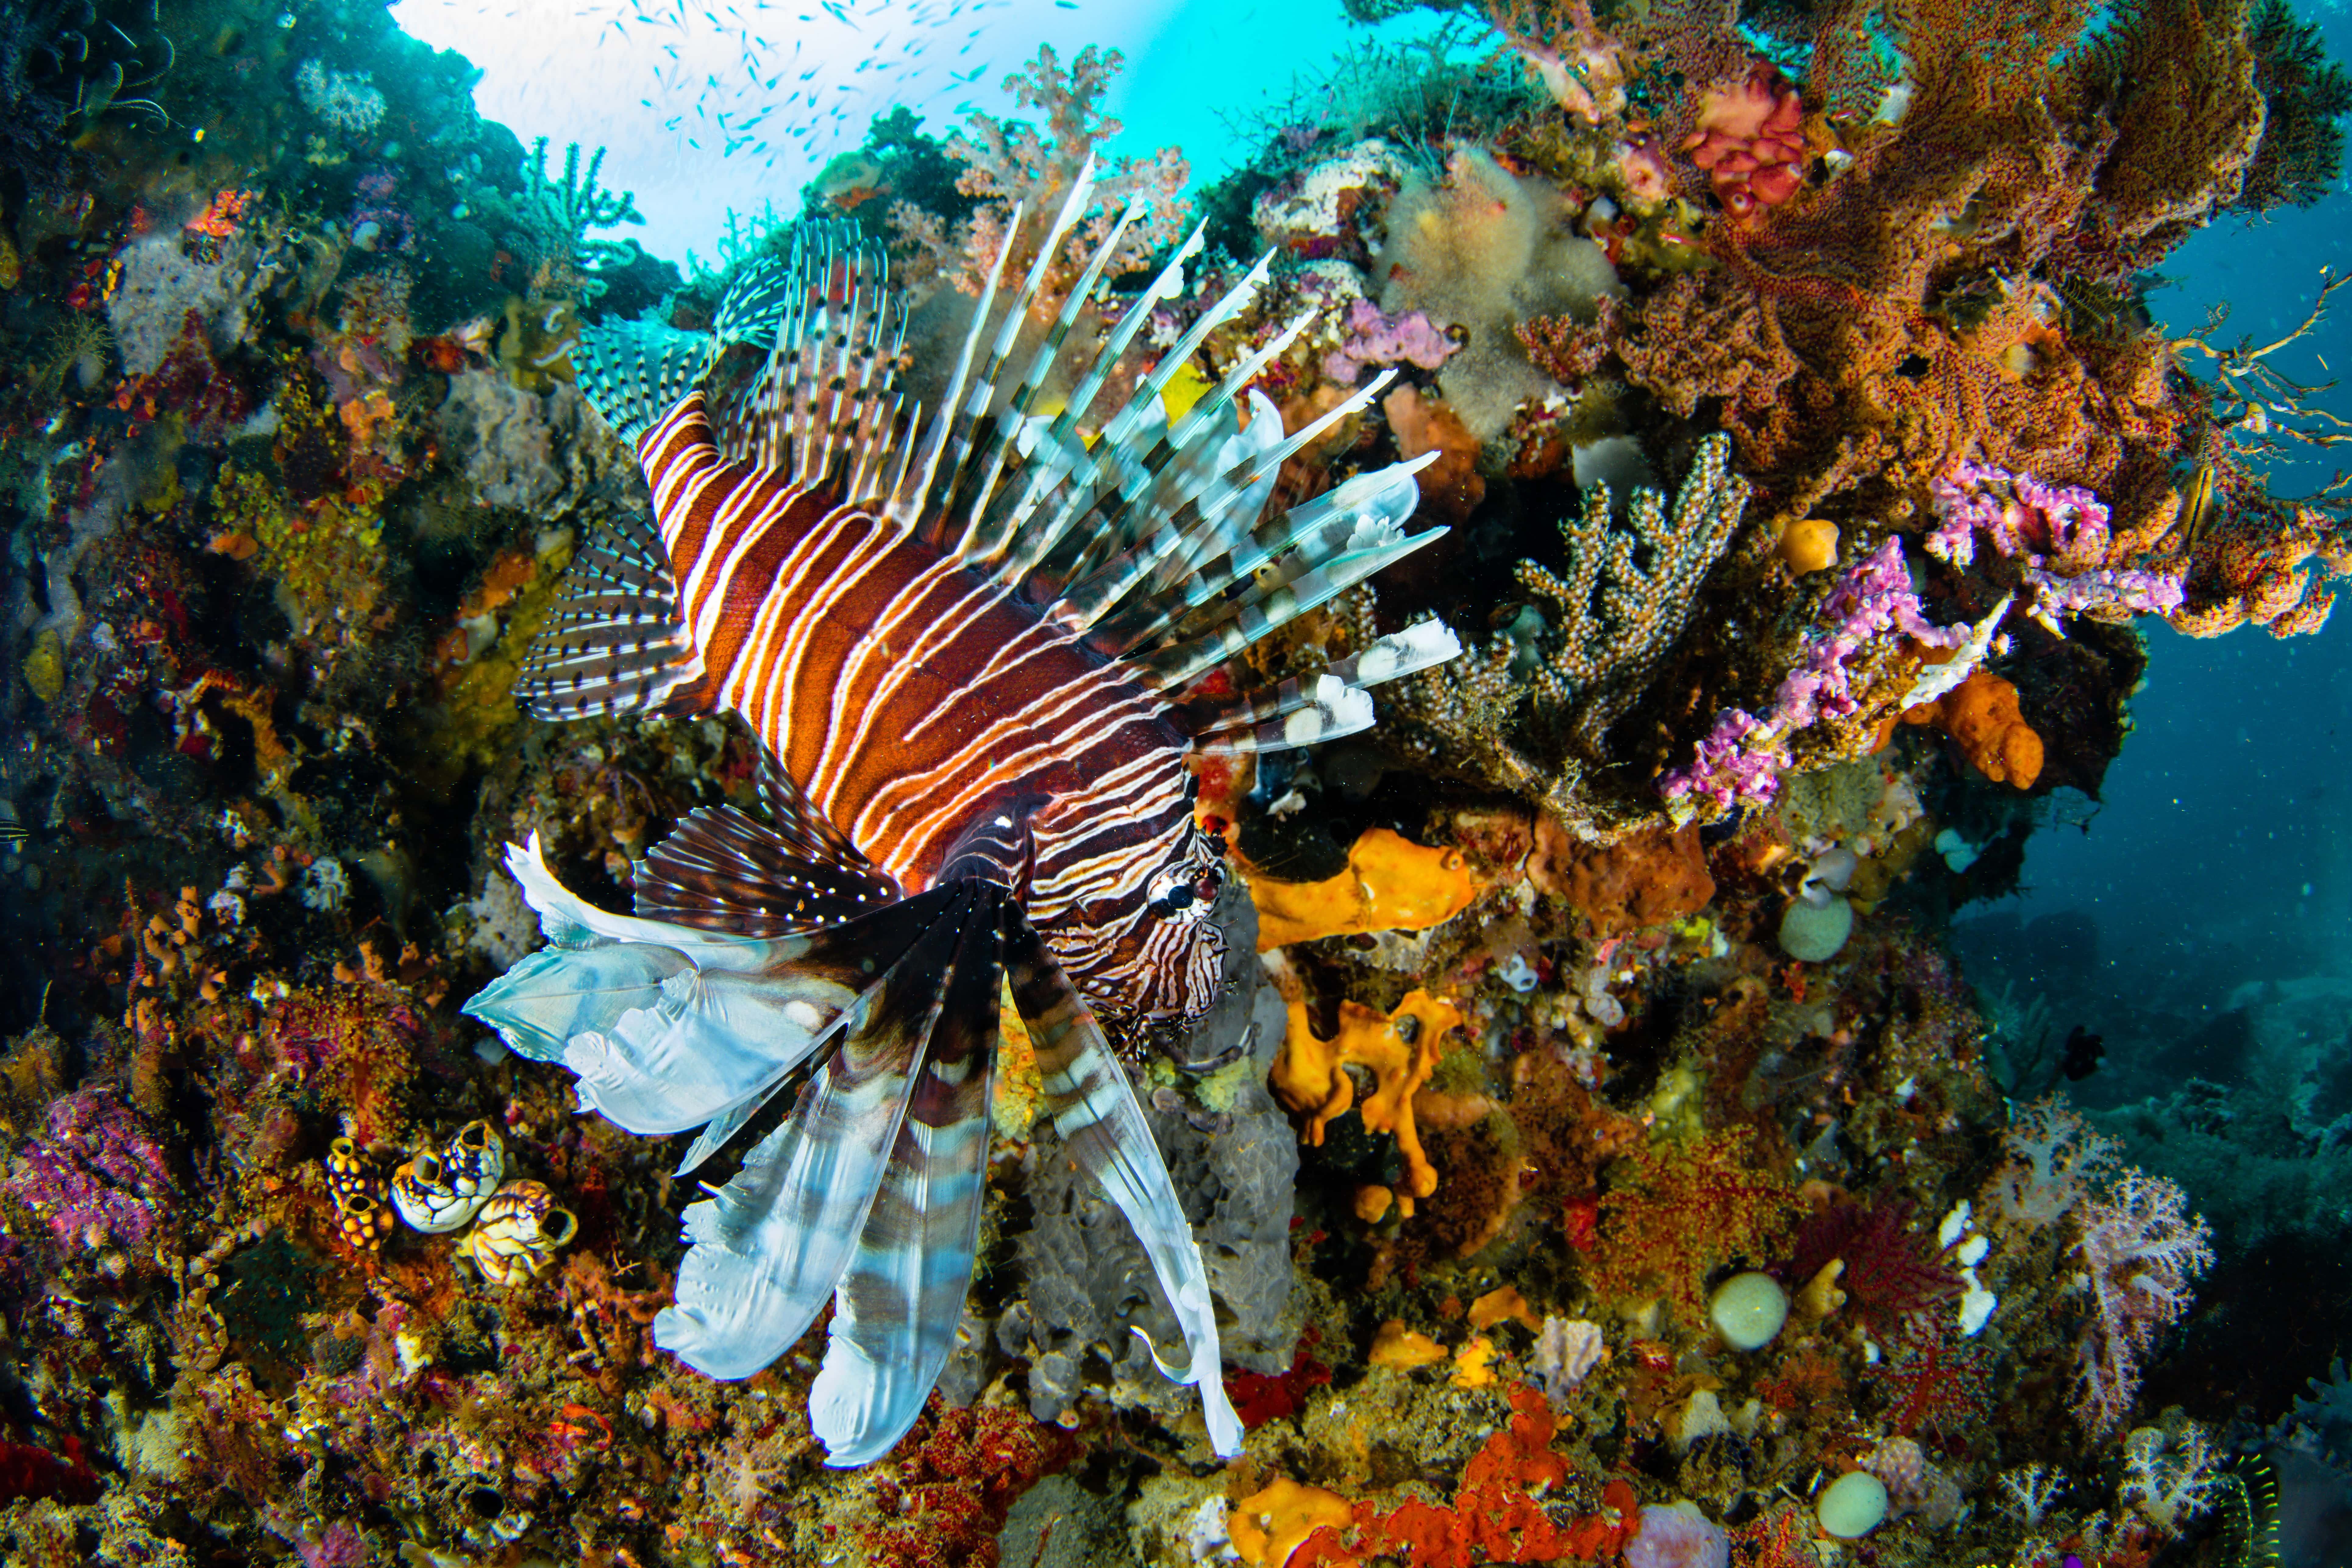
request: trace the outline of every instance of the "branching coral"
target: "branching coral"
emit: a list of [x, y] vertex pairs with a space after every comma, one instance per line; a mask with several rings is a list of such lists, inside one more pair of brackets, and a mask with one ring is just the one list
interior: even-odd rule
[[1604, 1301], [1628, 1305], [1662, 1296], [1689, 1322], [1705, 1321], [1705, 1281], [1712, 1272], [1734, 1259], [1763, 1260], [1791, 1219], [1791, 1193], [1785, 1181], [1757, 1163], [1752, 1131], [1743, 1127], [1705, 1135], [1685, 1149], [1665, 1142], [1644, 1147], [1608, 1168], [1610, 1188], [1601, 1200], [1599, 1226], [1591, 1252], [1590, 1282]]
[[599, 186], [598, 177], [606, 152], [600, 146], [582, 170], [580, 144], [567, 144], [561, 179], [551, 179], [546, 172], [547, 137], [537, 138], [523, 169], [526, 209], [543, 243], [545, 257], [554, 262], [564, 281], [572, 282], [583, 299], [594, 299], [605, 288], [594, 270], [607, 261], [627, 258], [628, 246], [587, 238], [590, 230], [645, 222], [634, 205], [633, 192], [615, 195]]
[[2119, 1425], [2137, 1394], [2142, 1362], [2151, 1349], [2157, 1332], [2184, 1316], [2193, 1300], [2192, 1280], [2212, 1263], [2210, 1226], [2188, 1211], [2186, 1194], [2175, 1182], [2126, 1169], [2104, 1194], [2081, 1205], [2073, 1215], [2076, 1230], [2070, 1255], [2079, 1270], [2075, 1285], [2091, 1298], [2091, 1320], [2079, 1348], [2074, 1413], [2085, 1430], [2095, 1436]]
[[2300, 22], [2285, 0], [2259, 0], [2252, 15], [2248, 40], [2255, 58], [2255, 83], [2265, 105], [2262, 140], [2247, 169], [2236, 205], [2257, 214], [2281, 205], [2312, 205], [2331, 191], [2341, 167], [2344, 140], [2339, 120], [2352, 110], [2352, 76], [2326, 58], [2317, 23]]
[[[1498, 635], [1480, 652], [1401, 683], [1391, 700], [1425, 745], [1473, 758], [1496, 782], [1539, 797], [1571, 828], [1587, 833], [1591, 809], [1574, 789], [1578, 766], [1601, 757], [1603, 737], [1637, 700], [1675, 644], [1690, 616], [1700, 584], [1738, 531], [1748, 501], [1748, 485], [1729, 470], [1729, 442], [1717, 435], [1702, 441], [1670, 510], [1661, 491], [1640, 486], [1630, 496], [1621, 527], [1608, 484], [1597, 480], [1587, 489], [1583, 512], [1560, 520], [1568, 567], [1565, 577], [1533, 560], [1519, 562], [1517, 574], [1528, 592], [1549, 606], [1548, 627], [1527, 651], [1511, 631]], [[1513, 668], [1529, 651], [1535, 665], [1522, 685]], [[1528, 711], [1505, 725], [1496, 722], [1525, 701]]]

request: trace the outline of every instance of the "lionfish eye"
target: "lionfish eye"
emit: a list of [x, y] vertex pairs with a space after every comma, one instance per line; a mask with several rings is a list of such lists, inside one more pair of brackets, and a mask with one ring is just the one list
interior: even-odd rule
[[1194, 887], [1189, 882], [1178, 879], [1174, 873], [1163, 869], [1152, 878], [1147, 892], [1147, 908], [1155, 912], [1168, 914], [1184, 909], [1193, 902], [1196, 895]]

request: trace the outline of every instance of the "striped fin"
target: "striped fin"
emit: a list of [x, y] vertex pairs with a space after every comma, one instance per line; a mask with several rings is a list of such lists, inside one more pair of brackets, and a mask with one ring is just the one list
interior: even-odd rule
[[825, 485], [842, 499], [871, 499], [896, 485], [912, 451], [908, 411], [895, 384], [908, 321], [904, 300], [888, 286], [887, 259], [879, 247], [847, 224], [814, 224], [794, 229], [772, 349], [755, 394], [745, 405], [746, 429], [718, 432], [720, 452], [766, 468], [787, 470], [794, 486]]
[[718, 340], [706, 333], [683, 331], [646, 322], [605, 321], [582, 327], [570, 356], [577, 386], [585, 399], [625, 443], [632, 446], [695, 387], [710, 365]]
[[1005, 960], [1013, 997], [1035, 1046], [1045, 1108], [1070, 1157], [1096, 1180], [1133, 1226], [1188, 1342], [1189, 1361], [1172, 1367], [1151, 1347], [1164, 1373], [1199, 1387], [1212, 1445], [1222, 1458], [1240, 1454], [1244, 1432], [1223, 1388], [1218, 1331], [1201, 1253], [1148, 1123], [1099, 1025], [1034, 928], [1020, 918], [1008, 924]]
[[1459, 639], [1441, 622], [1429, 618], [1376, 640], [1361, 651], [1333, 662], [1323, 674], [1251, 688], [1252, 670], [1238, 658], [1192, 681], [1173, 715], [1193, 738], [1193, 755], [1234, 755], [1293, 749], [1337, 739], [1369, 727], [1374, 721], [1368, 689], [1453, 659], [1461, 652]]
[[767, 745], [761, 744], [755, 770], [755, 787], [778, 835], [801, 854], [817, 859], [829, 859], [852, 869], [871, 866], [866, 855], [809, 799], [803, 788]]
[[837, 1289], [827, 1352], [809, 1394], [812, 1424], [835, 1468], [880, 1459], [916, 1421], [951, 1351], [971, 1282], [978, 1231], [984, 1205], [992, 1068], [997, 1052], [1003, 919], [1018, 919], [1000, 889], [978, 882], [980, 891], [946, 980], [940, 1010], [893, 1151], [850, 1264]]
[[673, 1305], [656, 1317], [655, 1341], [705, 1374], [723, 1380], [748, 1379], [782, 1355], [809, 1328], [851, 1261], [926, 1061], [944, 997], [943, 984], [983, 895], [969, 883], [938, 889], [892, 907], [928, 921], [918, 939], [892, 962], [876, 961], [881, 977], [854, 1005], [835, 1047], [803, 1088], [789, 1119], [751, 1150], [731, 1182], [685, 1212], [685, 1233], [691, 1248], [680, 1265]]
[[679, 619], [677, 591], [660, 540], [648, 515], [626, 513], [606, 518], [594, 526], [567, 570], [562, 592], [522, 661], [516, 690], [534, 716], [557, 721], [625, 712], [651, 712], [691, 699], [704, 671], [702, 656]]
[[1276, 527], [1292, 540], [1285, 555], [1259, 548], [1213, 563], [1189, 585], [1177, 604], [1196, 608], [1161, 612], [1140, 632], [1128, 633], [1120, 651], [1139, 678], [1165, 690], [1182, 687], [1211, 668], [1242, 652], [1271, 632], [1431, 542], [1445, 530], [1406, 536], [1400, 526], [1417, 504], [1418, 488], [1411, 476], [1426, 459], [1350, 479], [1319, 500], [1293, 511]]
[[730, 805], [693, 810], [639, 864], [635, 879], [636, 912], [641, 916], [751, 938], [772, 937], [854, 920], [899, 897], [896, 881], [858, 859], [846, 863], [835, 856], [805, 854], [773, 829]]
[[508, 868], [545, 924], [572, 939], [530, 954], [466, 1004], [465, 1011], [494, 1027], [519, 1054], [565, 1064], [578, 1076], [581, 1102], [635, 1133], [666, 1134], [695, 1128], [769, 1089], [827, 1038], [863, 989], [862, 960], [874, 951], [905, 950], [920, 921], [890, 909], [859, 922], [799, 939], [767, 942], [716, 941], [688, 927], [610, 914], [585, 905], [548, 873], [535, 842], [528, 849], [510, 846]]
[[791, 257], [770, 254], [757, 259], [732, 282], [715, 313], [714, 332], [719, 344], [748, 343], [765, 350], [773, 347], [778, 324], [787, 314], [799, 281]]

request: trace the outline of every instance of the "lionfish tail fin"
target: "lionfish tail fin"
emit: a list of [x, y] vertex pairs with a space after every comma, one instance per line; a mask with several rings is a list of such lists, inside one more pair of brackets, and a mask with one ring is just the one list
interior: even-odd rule
[[628, 512], [598, 521], [583, 541], [567, 570], [562, 593], [522, 660], [516, 691], [536, 717], [558, 721], [622, 713], [647, 713], [691, 707], [698, 701], [705, 669], [701, 655], [680, 618], [678, 596], [666, 552], [649, 516]]
[[1244, 1430], [1223, 1387], [1218, 1331], [1203, 1260], [1160, 1153], [1128, 1079], [1099, 1025], [1034, 928], [1015, 911], [1007, 921], [1005, 966], [1014, 1003], [1034, 1043], [1045, 1106], [1071, 1158], [1096, 1180], [1134, 1228], [1187, 1341], [1187, 1361], [1174, 1367], [1152, 1352], [1171, 1379], [1199, 1386], [1211, 1444], [1222, 1458], [1240, 1454]]

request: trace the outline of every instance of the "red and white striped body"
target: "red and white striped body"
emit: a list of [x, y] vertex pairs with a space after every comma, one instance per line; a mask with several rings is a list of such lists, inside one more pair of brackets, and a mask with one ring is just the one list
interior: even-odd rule
[[1076, 984], [1114, 1015], [1151, 1023], [1187, 1019], [1207, 1009], [1222, 968], [1223, 941], [1205, 915], [1223, 875], [1216, 845], [1193, 826], [1186, 737], [1166, 718], [1164, 702], [1023, 599], [887, 520], [775, 469], [722, 461], [698, 392], [643, 433], [637, 446], [678, 593], [679, 616], [702, 661], [704, 692], [751, 725], [819, 810], [908, 893], [932, 885], [975, 827], [1026, 836], [1014, 892]]

